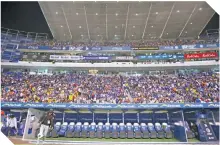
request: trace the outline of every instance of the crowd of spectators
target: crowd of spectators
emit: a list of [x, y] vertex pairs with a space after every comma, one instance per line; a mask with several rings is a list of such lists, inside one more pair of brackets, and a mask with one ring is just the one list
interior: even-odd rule
[[31, 42], [27, 43], [23, 43], [22, 45], [35, 47], [38, 46], [48, 46], [52, 48], [53, 49], [62, 49], [65, 47], [84, 47], [88, 46], [91, 47], [108, 46], [112, 46], [116, 47], [123, 46], [130, 46], [135, 48], [136, 47], [143, 47], [156, 48], [162, 46], [173, 46], [184, 45], [203, 44], [211, 44], [220, 42], [216, 39], [212, 38], [213, 39], [185, 39], [167, 40], [141, 41], [133, 42], [135, 41], [123, 42], [79, 42], [63, 41], [51, 40]]
[[2, 73], [1, 81], [2, 83], [1, 102], [43, 102], [52, 103], [50, 102], [59, 103], [84, 103], [88, 104], [93, 103], [117, 104], [130, 103], [169, 103], [200, 102], [219, 102], [219, 78], [218, 74], [209, 72], [193, 73], [195, 74], [161, 75], [157, 76], [151, 75], [129, 76], [116, 75], [84, 74], [70, 73], [66, 74], [34, 75], [27, 72], [7, 73]]

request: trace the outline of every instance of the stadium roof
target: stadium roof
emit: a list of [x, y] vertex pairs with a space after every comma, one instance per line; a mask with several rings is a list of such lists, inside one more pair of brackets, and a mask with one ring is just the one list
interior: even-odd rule
[[175, 39], [179, 37], [197, 37], [202, 31], [215, 13], [215, 11], [205, 2], [137, 2], [86, 2], [52, 2], [40, 1], [39, 3], [53, 36], [56, 40], [66, 40], [85, 41], [89, 40], [102, 41], [100, 40], [108, 41], [112, 41], [116, 40], [120, 41], [127, 40], [149, 40], [161, 38], [164, 39]]

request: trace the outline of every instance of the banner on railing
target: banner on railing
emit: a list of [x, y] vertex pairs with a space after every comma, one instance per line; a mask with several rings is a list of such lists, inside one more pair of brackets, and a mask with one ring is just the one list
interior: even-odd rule
[[64, 55], [50, 55], [50, 60], [82, 60], [83, 58], [83, 56], [78, 56]]
[[102, 50], [110, 50], [114, 51], [125, 50], [131, 50], [131, 47], [129, 46], [121, 46], [117, 47], [109, 46], [104, 46], [103, 45]]
[[136, 50], [158, 50], [160, 48], [156, 47], [154, 48], [152, 47], [136, 47], [131, 49]]
[[218, 48], [219, 47], [219, 43], [215, 43], [211, 44], [198, 44], [186, 45], [172, 46], [160, 46], [159, 49], [162, 50], [171, 50], [186, 49], [192, 49], [207, 48]]
[[219, 103], [184, 103], [170, 103], [164, 104], [166, 103], [152, 104], [81, 104], [63, 103], [49, 103], [51, 104], [45, 103], [29, 103], [11, 102], [1, 102], [1, 107], [4, 108], [51, 108], [72, 109], [76, 108], [81, 109], [91, 109], [95, 108], [102, 109], [125, 109], [145, 109], [160, 108], [164, 109], [169, 108], [218, 108], [220, 107]]
[[133, 60], [135, 58], [132, 56], [117, 56], [116, 55], [115, 60]]
[[159, 60], [174, 59], [184, 59], [184, 55], [182, 54], [178, 54], [174, 55], [170, 54], [166, 54], [162, 55], [151, 55], [141, 56], [137, 56], [137, 59], [144, 60], [154, 60], [152, 59]]
[[203, 53], [198, 53], [188, 54], [184, 54], [184, 59], [192, 59], [207, 58], [217, 58], [218, 56], [219, 55], [215, 52], [205, 52]]

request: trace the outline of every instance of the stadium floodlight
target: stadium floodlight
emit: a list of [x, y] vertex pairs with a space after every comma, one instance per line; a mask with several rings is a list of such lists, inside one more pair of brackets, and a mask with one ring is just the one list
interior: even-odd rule
[[63, 27], [61, 24], [61, 29]]
[[151, 36], [151, 34], [148, 35]]
[[158, 14], [158, 12], [155, 13]]
[[55, 13], [58, 14], [58, 12]]
[[134, 36], [133, 34], [132, 37]]
[[167, 34], [168, 36], [168, 33]]
[[135, 26], [132, 27], [135, 28]]
[[98, 15], [98, 13], [95, 14]]
[[177, 14], [178, 13], [181, 11], [177, 10]]
[[184, 32], [187, 33], [187, 31]]
[[82, 28], [80, 25], [79, 28]]
[[76, 13], [77, 16], [79, 13]]
[[192, 24], [192, 23], [193, 22], [189, 23]]
[[203, 8], [199, 8], [200, 12], [202, 9]]
[[118, 35], [113, 35], [116, 37]]
[[82, 35], [81, 35], [82, 37], [84, 36]]
[[114, 14], [117, 16], [118, 16], [118, 13]]
[[134, 14], [137, 16], [138, 16], [138, 13]]
[[116, 25], [115, 28], [118, 28]]
[[155, 26], [152, 25], [151, 27], [153, 28]]

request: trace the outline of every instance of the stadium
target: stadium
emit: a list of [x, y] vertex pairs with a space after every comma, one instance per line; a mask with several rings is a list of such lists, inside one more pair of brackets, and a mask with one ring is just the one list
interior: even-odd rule
[[[1, 132], [15, 145], [45, 144], [49, 145], [56, 144], [65, 145], [116, 144], [114, 145], [129, 144], [135, 145], [140, 144], [200, 144], [215, 145], [219, 144], [219, 21], [219, 16], [206, 2], [196, 1], [166, 1], [162, 2], [156, 1], [95, 1], [85, 2], [77, 1], [55, 2], [40, 1], [35, 3], [38, 7], [31, 8], [34, 3], [26, 2], [19, 4], [20, 9], [16, 8], [16, 2], [3, 2], [1, 36]], [[18, 14], [22, 17], [10, 17]], [[12, 9], [12, 14], [6, 13]]]

